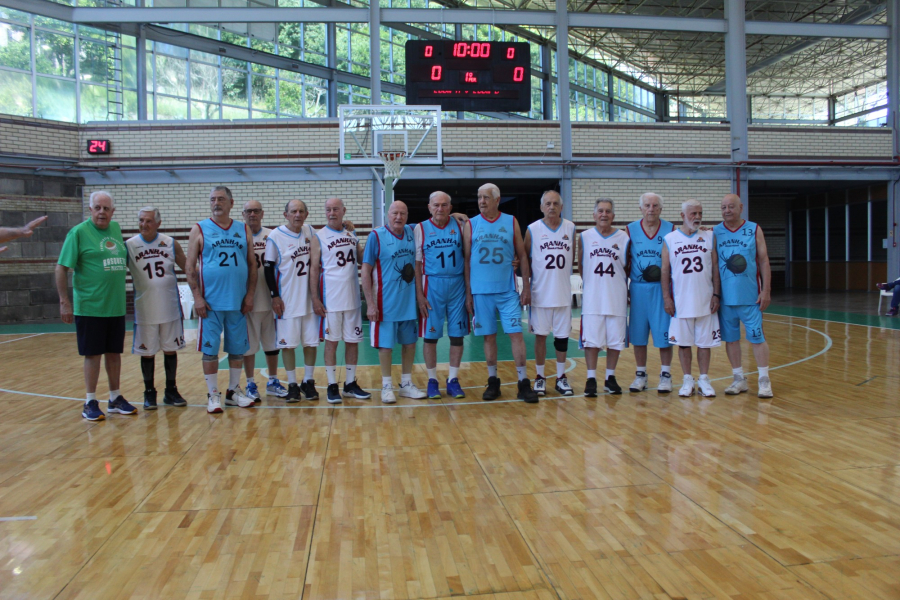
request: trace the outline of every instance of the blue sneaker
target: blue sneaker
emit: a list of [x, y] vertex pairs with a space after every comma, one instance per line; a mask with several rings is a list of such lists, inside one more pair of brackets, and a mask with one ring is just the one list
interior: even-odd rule
[[465, 394], [457, 378], [453, 378], [452, 380], [446, 380], [446, 389], [449, 396], [455, 398], [465, 398]]
[[259, 394], [257, 386], [255, 382], [248, 382], [247, 385], [245, 395], [253, 399], [255, 403], [261, 402], [260, 394]]
[[439, 384], [438, 380], [434, 379], [429, 379], [427, 386], [427, 398], [432, 399], [441, 399], [441, 394], [439, 388]]
[[115, 400], [108, 403], [108, 413], [117, 413], [125, 415], [137, 414], [137, 409], [126, 401], [122, 395], [119, 395]]
[[283, 398], [287, 397], [288, 391], [280, 382], [277, 378], [271, 380], [267, 383], [266, 390], [267, 395], [271, 395]]
[[84, 404], [83, 408], [82, 417], [90, 421], [97, 421], [105, 419], [105, 415], [99, 408], [98, 400], [94, 399], [89, 401]]

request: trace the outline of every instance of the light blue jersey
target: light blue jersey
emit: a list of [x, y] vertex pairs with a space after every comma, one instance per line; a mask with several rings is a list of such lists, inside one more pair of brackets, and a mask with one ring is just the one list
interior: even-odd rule
[[760, 291], [757, 257], [756, 234], [758, 227], [756, 223], [746, 221], [733, 232], [723, 222], [714, 227], [720, 274], [723, 305], [732, 306], [756, 304]]
[[502, 293], [516, 290], [515, 275], [512, 263], [515, 256], [514, 238], [515, 228], [515, 221], [512, 215], [500, 213], [497, 219], [490, 221], [479, 215], [469, 220], [471, 231], [470, 282], [472, 294], [485, 294]]
[[672, 223], [661, 219], [656, 235], [651, 237], [645, 228], [642, 220], [627, 224], [627, 232], [630, 238], [631, 268], [629, 276], [632, 284], [658, 284], [661, 280], [661, 267], [662, 263], [661, 252], [663, 245], [663, 238], [675, 228]]
[[248, 243], [245, 223], [233, 220], [227, 229], [220, 226], [211, 219], [207, 219], [198, 223], [203, 237], [200, 264], [200, 283], [204, 299], [212, 310], [219, 311], [240, 310], [243, 299], [247, 292], [248, 278]]
[[417, 225], [415, 233], [417, 248], [416, 260], [422, 262], [423, 274], [432, 277], [457, 277], [464, 275], [462, 236], [457, 220], [451, 217], [443, 228], [439, 227], [430, 219]]
[[406, 224], [402, 234], [398, 237], [385, 226], [377, 228], [370, 233], [365, 246], [363, 261], [373, 267], [373, 292], [378, 310], [382, 321], [404, 321], [417, 319], [417, 310], [415, 288], [415, 248], [413, 228]]

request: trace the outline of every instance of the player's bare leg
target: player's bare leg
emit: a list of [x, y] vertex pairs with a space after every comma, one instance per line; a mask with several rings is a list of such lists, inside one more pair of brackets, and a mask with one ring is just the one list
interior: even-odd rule
[[87, 394], [95, 394], [99, 377], [103, 355], [93, 355], [91, 356], [85, 356], [83, 365], [85, 386]]
[[735, 395], [748, 390], [748, 384], [742, 368], [742, 351], [739, 340], [734, 342], [726, 342], [726, 353], [732, 367], [733, 375], [733, 381], [725, 390], [726, 395]]

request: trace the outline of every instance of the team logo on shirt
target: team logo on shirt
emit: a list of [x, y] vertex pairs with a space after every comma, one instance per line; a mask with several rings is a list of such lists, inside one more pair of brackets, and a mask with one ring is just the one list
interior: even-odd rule
[[436, 329], [432, 326], [429, 331], [430, 332], [434, 333], [435, 331], [436, 333]]
[[677, 341], [675, 337], [676, 336], [669, 336], [669, 341], [674, 343], [675, 342]]
[[286, 341], [284, 339], [280, 339], [278, 343], [281, 345], [286, 345]]
[[160, 241], [158, 245], [160, 247], [167, 247], [167, 246], [164, 241]]
[[204, 345], [203, 347], [210, 348], [212, 347], [210, 342], [208, 340]]
[[564, 240], [568, 240], [569, 238], [567, 234], [564, 234], [562, 239]]
[[147, 350], [146, 345], [142, 343], [138, 348], [140, 350]]
[[117, 250], [117, 246], [114, 240], [110, 239], [106, 239], [103, 243], [103, 248], [111, 252], [116, 252]]
[[450, 234], [453, 235], [457, 235], [457, 231], [455, 229], [451, 229]]
[[239, 239], [241, 237], [240, 233], [236, 232], [235, 233], [233, 236], [235, 238]]
[[698, 238], [698, 242], [704, 242], [704, 238], [700, 237]]
[[507, 233], [507, 230], [503, 227], [501, 226], [498, 231], [502, 233]]
[[617, 244], [613, 244], [612, 247], [613, 249], [618, 250], [619, 250], [619, 246]]

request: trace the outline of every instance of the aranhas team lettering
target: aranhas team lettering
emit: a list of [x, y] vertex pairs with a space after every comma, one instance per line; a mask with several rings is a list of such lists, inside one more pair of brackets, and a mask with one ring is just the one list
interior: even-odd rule
[[212, 245], [213, 249], [226, 247], [235, 248], [243, 250], [244, 249], [244, 245], [241, 241], [230, 238], [226, 238], [215, 241]]
[[334, 240], [328, 244], [327, 248], [330, 250], [337, 247], [352, 246], [356, 246], [357, 242], [356, 238], [348, 237], [341, 237]]
[[160, 257], [165, 258], [169, 258], [169, 252], [165, 251], [155, 248], [144, 250], [135, 256], [135, 260], [137, 261], [145, 259], [159, 258]]
[[590, 258], [599, 257], [610, 257], [614, 260], [618, 260], [618, 254], [613, 250], [609, 248], [596, 248], [590, 252]]
[[708, 251], [705, 247], [695, 244], [686, 244], [679, 247], [675, 250], [675, 255], [676, 257], [682, 254], [690, 254], [700, 252], [704, 253]]
[[539, 244], [539, 251], [550, 250], [561, 250], [568, 251], [570, 250], [570, 246], [567, 242], [558, 240], [553, 240]]

